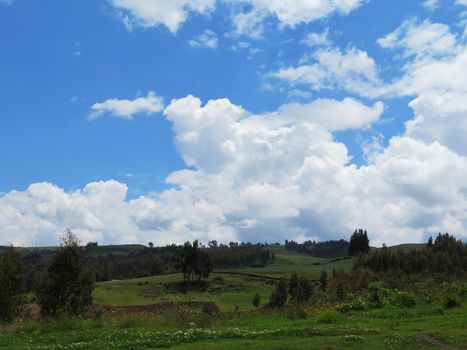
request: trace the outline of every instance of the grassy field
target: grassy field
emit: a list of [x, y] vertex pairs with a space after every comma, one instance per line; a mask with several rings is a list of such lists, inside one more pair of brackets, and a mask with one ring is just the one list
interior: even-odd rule
[[[324, 268], [331, 277], [332, 269], [350, 271], [352, 263], [351, 259], [321, 259], [288, 251], [280, 246], [272, 246], [277, 260], [271, 265], [264, 267], [222, 270], [214, 272], [207, 281], [187, 288], [182, 282], [182, 274], [174, 274], [127, 280], [118, 280], [98, 283], [94, 292], [94, 303], [105, 306], [103, 313], [87, 319], [69, 319], [47, 322], [31, 321], [0, 327], [0, 349], [24, 350], [28, 349], [162, 349], [237, 350], [270, 349], [275, 350], [342, 349], [467, 349], [467, 306], [465, 302], [459, 307], [446, 308], [442, 299], [432, 298], [429, 303], [421, 296], [414, 307], [404, 308], [390, 304], [374, 309], [366, 307], [363, 311], [338, 312], [338, 305], [321, 304], [287, 308], [281, 311], [254, 309], [251, 302], [255, 293], [259, 292], [262, 297], [261, 304], [265, 305], [278, 279], [296, 272], [316, 280]], [[213, 315], [185, 302], [215, 302], [221, 312]], [[170, 302], [179, 302], [166, 309], [162, 308], [156, 312], [148, 311], [154, 304], [163, 305]]]
[[21, 324], [5, 328], [0, 333], [0, 349], [22, 350], [31, 349], [164, 349], [240, 349], [244, 350], [263, 349], [283, 350], [322, 349], [467, 349], [467, 309], [465, 305], [461, 308], [443, 309], [433, 305], [422, 305], [407, 309], [392, 307], [340, 314], [333, 310], [314, 311], [306, 318], [297, 318], [289, 311], [278, 312], [225, 314], [218, 317], [179, 311], [175, 311], [151, 316], [110, 317], [99, 320], [69, 320], [46, 324], [32, 323]]
[[244, 310], [249, 310], [253, 308], [251, 301], [255, 293], [259, 292], [265, 302], [271, 293], [278, 278], [289, 277], [293, 271], [315, 280], [319, 278], [320, 273], [324, 269], [331, 275], [333, 268], [346, 271], [351, 269], [351, 259], [347, 259], [335, 261], [312, 257], [307, 255], [294, 254], [279, 247], [275, 247], [276, 261], [271, 265], [265, 267], [221, 270], [211, 274], [206, 284], [191, 290], [184, 290], [179, 283], [182, 279], [182, 274], [177, 274], [157, 276], [127, 280], [121, 280], [98, 283], [94, 293], [94, 299], [97, 304], [122, 306], [129, 305], [145, 305], [173, 301], [214, 301], [222, 311], [230, 311], [235, 309]]

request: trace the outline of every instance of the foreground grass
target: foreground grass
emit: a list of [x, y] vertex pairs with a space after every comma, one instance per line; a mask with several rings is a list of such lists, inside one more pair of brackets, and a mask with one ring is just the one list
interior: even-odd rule
[[402, 309], [394, 307], [342, 314], [329, 310], [312, 314], [305, 319], [297, 319], [296, 314], [290, 310], [282, 312], [223, 314], [213, 317], [187, 310], [149, 316], [111, 317], [100, 320], [68, 320], [46, 324], [30, 323], [4, 328], [0, 331], [0, 349], [158, 349], [162, 348], [179, 349], [316, 349], [360, 349], [364, 348], [379, 349], [467, 349], [467, 306], [445, 310], [431, 305], [424, 305], [409, 309]]

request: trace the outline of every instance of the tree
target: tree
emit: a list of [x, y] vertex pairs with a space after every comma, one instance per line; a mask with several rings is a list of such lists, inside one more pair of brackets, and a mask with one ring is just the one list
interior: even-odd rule
[[326, 291], [328, 282], [327, 277], [327, 273], [324, 269], [321, 271], [320, 278], [320, 287], [322, 291]]
[[92, 304], [92, 293], [95, 283], [95, 278], [90, 270], [83, 268], [80, 256], [80, 249], [78, 239], [71, 230], [67, 230], [61, 238], [62, 242], [60, 247], [53, 256], [47, 270], [47, 274], [38, 287], [36, 293], [41, 309], [43, 316], [53, 317], [60, 314], [75, 315], [79, 315], [83, 314], [86, 308]]
[[257, 292], [254, 296], [252, 302], [253, 306], [256, 308], [258, 308], [260, 305], [261, 297], [259, 293]]
[[354, 256], [360, 254], [366, 254], [368, 253], [370, 249], [368, 236], [366, 230], [358, 229], [360, 230], [355, 230], [350, 239], [349, 245], [349, 249], [348, 251], [350, 256]]
[[21, 294], [21, 289], [23, 277], [23, 265], [18, 251], [11, 246], [7, 251], [0, 256], [0, 321], [9, 323], [13, 321], [15, 317], [19, 314], [24, 300]]
[[287, 300], [287, 290], [288, 288], [286, 280], [280, 280], [276, 286], [275, 289], [271, 295], [269, 299], [269, 306], [273, 308], [282, 308], [285, 304]]
[[299, 279], [297, 273], [292, 273], [291, 277], [288, 284], [288, 288], [292, 303], [296, 303], [298, 298], [299, 290]]
[[311, 297], [313, 293], [313, 287], [310, 281], [305, 276], [301, 276], [298, 281], [298, 291], [296, 297], [296, 302], [301, 304], [302, 303], [306, 303]]
[[202, 278], [208, 278], [213, 268], [209, 255], [205, 251], [201, 251], [198, 240], [194, 240], [193, 244], [187, 241], [182, 248], [179, 253], [177, 259], [177, 267], [182, 271], [183, 275], [184, 281], [194, 281], [196, 277], [198, 281]]

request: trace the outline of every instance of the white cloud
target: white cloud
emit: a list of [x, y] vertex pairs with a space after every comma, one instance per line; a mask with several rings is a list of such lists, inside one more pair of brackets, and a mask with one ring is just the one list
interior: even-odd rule
[[467, 6], [467, 0], [456, 0], [455, 3], [459, 5]]
[[143, 113], [148, 114], [152, 114], [160, 112], [163, 110], [164, 106], [162, 99], [155, 94], [157, 93], [150, 91], [146, 97], [139, 97], [133, 100], [128, 100], [110, 99], [100, 103], [96, 103], [90, 107], [92, 111], [89, 116], [89, 119], [93, 120], [107, 113], [113, 116], [128, 119], [132, 119], [137, 114]]
[[432, 11], [436, 10], [439, 6], [439, 0], [424, 0], [423, 5], [425, 8], [431, 11]]
[[238, 34], [244, 34], [256, 37], [260, 36], [263, 30], [262, 22], [268, 17], [272, 16], [276, 18], [281, 26], [294, 27], [328, 17], [336, 13], [346, 15], [361, 6], [366, 0], [297, 0], [292, 3], [287, 0], [239, 0], [238, 2], [251, 4], [252, 8], [249, 12], [241, 12], [236, 14], [233, 21]]
[[0, 0], [0, 4], [1, 3], [8, 5], [12, 4], [13, 2], [13, 0]]
[[315, 90], [332, 89], [343, 89], [355, 92], [365, 96], [373, 96], [376, 92], [375, 86], [380, 84], [377, 67], [375, 61], [365, 52], [352, 47], [343, 52], [336, 48], [328, 48], [317, 50], [312, 56], [312, 62], [293, 67], [284, 68], [270, 74], [270, 76], [283, 80], [293, 85], [300, 84], [309, 85], [311, 89]]
[[198, 48], [206, 48], [213, 49], [217, 48], [218, 44], [218, 39], [216, 33], [211, 30], [206, 29], [202, 34], [201, 34], [195, 37], [188, 42], [190, 46]]
[[[288, 0], [217, 0], [225, 4], [230, 4], [234, 10], [232, 20], [236, 34], [244, 34], [254, 37], [260, 37], [264, 28], [263, 22], [269, 17], [275, 17], [281, 26], [294, 27], [300, 24], [308, 23], [337, 14], [346, 15], [361, 6], [367, 0], [299, 0], [292, 3]], [[214, 10], [216, 4], [216, 0], [108, 0], [110, 4], [118, 10], [121, 18], [127, 28], [131, 30], [135, 25], [147, 28], [162, 25], [166, 26], [172, 33], [176, 33], [191, 13], [200, 14], [208, 13]], [[250, 5], [252, 10], [245, 12], [239, 10], [246, 4]]]
[[419, 24], [412, 20], [405, 22], [393, 32], [384, 37], [376, 40], [381, 47], [391, 49], [402, 49], [406, 57], [414, 55], [419, 58], [423, 58], [427, 56], [443, 56], [453, 53], [456, 43], [456, 36], [451, 33], [449, 26], [438, 23], [432, 23], [429, 21], [425, 21]]
[[367, 227], [374, 244], [418, 241], [428, 232], [448, 231], [464, 238], [467, 226], [467, 159], [435, 141], [421, 140], [409, 130], [407, 134], [391, 139], [388, 148], [373, 150], [371, 163], [359, 168], [352, 164], [346, 146], [334, 139], [331, 130], [362, 127], [378, 119], [383, 107], [380, 103], [367, 107], [355, 100], [318, 100], [304, 105], [294, 104], [286, 105], [271, 113], [254, 115], [224, 99], [208, 101], [204, 106], [197, 97], [189, 96], [171, 102], [164, 112], [167, 119], [172, 122], [178, 150], [188, 166], [193, 168], [174, 172], [166, 180], [173, 188], [130, 200], [126, 199], [127, 185], [114, 181], [91, 183], [81, 190], [68, 192], [48, 183], [34, 184], [24, 191], [13, 191], [0, 196], [0, 243], [33, 244], [56, 241], [57, 234], [68, 226], [89, 240], [118, 243], [151, 241], [162, 244], [192, 239], [228, 241], [232, 240], [275, 241], [297, 237], [326, 239], [349, 235], [355, 227]]
[[307, 104], [301, 104], [295, 103], [282, 106], [278, 112], [278, 117], [283, 121], [288, 121], [296, 123], [307, 122], [319, 125], [331, 131], [351, 129], [358, 129], [368, 125], [378, 120], [384, 110], [384, 106], [382, 102], [377, 102], [371, 108], [351, 98], [346, 98], [341, 101], [327, 99], [319, 99]]
[[131, 27], [135, 25], [147, 28], [163, 25], [167, 27], [174, 34], [178, 31], [180, 27], [187, 19], [190, 13], [197, 13], [202, 14], [210, 12], [214, 8], [215, 0], [126, 0], [109, 0], [111, 5], [122, 12], [122, 18], [127, 27]]
[[331, 45], [331, 42], [329, 38], [328, 39], [329, 31], [327, 30], [325, 31], [320, 33], [312, 32], [308, 33], [304, 39], [303, 38], [302, 43], [306, 45], [311, 47], [318, 46], [327, 46]]

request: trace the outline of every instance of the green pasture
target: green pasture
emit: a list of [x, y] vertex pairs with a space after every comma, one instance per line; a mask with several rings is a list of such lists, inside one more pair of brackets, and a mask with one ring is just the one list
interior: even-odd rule
[[174, 301], [214, 301], [222, 311], [230, 311], [235, 309], [244, 310], [251, 310], [253, 307], [251, 302], [254, 295], [257, 291], [262, 297], [262, 303], [266, 303], [274, 287], [276, 278], [289, 277], [291, 273], [296, 272], [300, 275], [304, 275], [316, 281], [324, 268], [331, 278], [332, 269], [349, 271], [352, 263], [351, 259], [340, 260], [336, 261], [312, 257], [307, 255], [284, 253], [277, 248], [276, 260], [273, 264], [263, 267], [219, 270], [213, 273], [204, 285], [199, 287], [184, 289], [179, 286], [183, 278], [181, 274], [173, 274], [126, 280], [118, 280], [98, 283], [94, 292], [94, 302], [98, 304], [123, 306], [128, 305], [146, 305]]
[[421, 305], [408, 309], [387, 306], [383, 308], [364, 311], [355, 311], [345, 314], [330, 310], [313, 313], [305, 317], [296, 318], [290, 309], [279, 312], [231, 313], [213, 317], [205, 314], [182, 311], [173, 311], [162, 314], [150, 315], [106, 317], [96, 320], [66, 320], [47, 323], [22, 323], [0, 329], [0, 349], [20, 350], [46, 349], [50, 350], [61, 349], [172, 349], [176, 350], [189, 349], [243, 350], [270, 349], [278, 350], [337, 349], [467, 349], [467, 309], [465, 304], [460, 308], [444, 309], [434, 305]]

